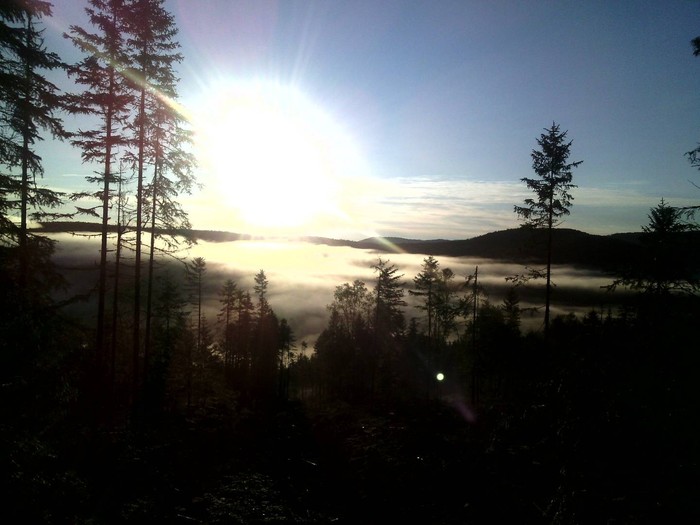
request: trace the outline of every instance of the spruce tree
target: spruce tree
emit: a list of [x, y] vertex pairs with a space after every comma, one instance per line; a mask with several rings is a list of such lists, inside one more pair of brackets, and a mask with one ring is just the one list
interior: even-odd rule
[[[46, 49], [39, 24], [42, 19], [52, 15], [52, 3], [38, 0], [4, 3], [0, 8], [0, 125], [0, 165], [4, 168], [0, 175], [0, 239], [6, 246], [17, 247], [19, 258], [17, 280], [20, 290], [27, 290], [27, 285], [41, 295], [41, 289], [46, 287], [39, 282], [29, 283], [30, 279], [39, 277], [42, 272], [35, 263], [45, 264], [53, 244], [44, 237], [29, 234], [28, 219], [43, 220], [57, 216], [45, 210], [62, 205], [62, 195], [49, 189], [39, 187], [36, 180], [44, 175], [41, 157], [36, 153], [35, 144], [43, 139], [42, 132], [48, 132], [53, 138], [64, 139], [67, 135], [57, 114], [64, 106], [64, 100], [57, 87], [43, 76], [45, 72], [65, 68], [64, 64], [56, 54]], [[13, 219], [18, 219], [19, 225]]]
[[409, 290], [409, 294], [414, 296], [423, 297], [423, 304], [417, 306], [426, 312], [427, 316], [428, 330], [427, 335], [429, 341], [433, 342], [434, 332], [435, 310], [437, 302], [437, 294], [439, 283], [439, 263], [432, 255], [424, 259], [421, 272], [413, 279], [415, 290]]
[[389, 337], [396, 337], [402, 334], [405, 327], [405, 319], [402, 308], [406, 305], [404, 298], [404, 291], [401, 281], [403, 274], [398, 274], [399, 268], [394, 264], [389, 264], [389, 260], [384, 260], [380, 257], [377, 262], [372, 268], [377, 274], [375, 289], [376, 300], [375, 311], [375, 332], [383, 334]]
[[232, 342], [231, 331], [234, 313], [237, 307], [239, 300], [239, 291], [235, 282], [231, 279], [227, 279], [219, 293], [222, 306], [218, 318], [224, 324], [223, 333], [224, 363], [225, 372], [228, 376], [232, 362]]
[[[173, 71], [174, 65], [183, 59], [177, 51], [179, 46], [175, 39], [177, 32], [172, 15], [165, 9], [163, 0], [133, 0], [130, 5], [127, 43], [133, 68], [130, 75], [136, 91], [135, 117], [132, 125], [134, 145], [133, 160], [137, 178], [135, 240], [135, 274], [133, 333], [133, 351], [136, 360], [140, 352], [142, 237], [146, 224], [147, 188], [145, 184], [145, 171], [147, 163], [153, 163], [154, 169], [151, 203], [151, 255], [155, 247], [155, 227], [158, 210], [158, 194], [172, 196], [172, 189], [165, 189], [164, 167], [168, 164], [178, 174], [180, 183], [186, 186], [191, 185], [191, 169], [194, 163], [193, 158], [184, 156], [180, 150], [189, 137], [181, 130], [181, 120], [174, 109], [174, 103], [176, 78]], [[149, 284], [147, 303], [147, 332], [150, 332], [150, 297], [153, 284]], [[185, 215], [172, 200], [160, 202], [169, 205], [177, 211], [171, 213], [181, 218]], [[150, 281], [152, 281], [152, 262], [149, 266]], [[190, 227], [186, 220], [182, 225]], [[148, 341], [146, 341], [146, 353], [148, 353]], [[172, 145], [172, 151], [165, 150]]]
[[45, 48], [40, 25], [43, 19], [51, 16], [51, 3], [42, 1], [28, 0], [21, 2], [0, 2], [0, 304], [3, 314], [0, 324], [0, 352], [3, 378], [16, 373], [22, 365], [31, 363], [36, 351], [46, 347], [46, 329], [51, 323], [52, 316], [47, 316], [47, 306], [55, 306], [51, 294], [62, 281], [51, 260], [54, 242], [47, 237], [30, 232], [29, 220], [48, 220], [61, 215], [50, 211], [62, 203], [62, 195], [37, 184], [44, 173], [42, 158], [36, 153], [36, 144], [44, 138], [44, 133], [60, 140], [66, 136], [58, 112], [63, 108], [63, 98], [55, 85], [44, 76], [48, 72], [62, 69], [64, 65], [58, 56]]
[[536, 198], [529, 198], [524, 201], [524, 206], [515, 206], [514, 211], [524, 222], [523, 226], [532, 228], [547, 229], [546, 258], [546, 292], [544, 325], [546, 338], [548, 337], [550, 321], [552, 244], [552, 230], [559, 225], [563, 216], [569, 215], [573, 199], [570, 191], [577, 186], [572, 183], [572, 170], [580, 165], [583, 161], [568, 162], [572, 142], [566, 140], [567, 131], [560, 131], [560, 126], [554, 122], [550, 129], [546, 128], [537, 141], [539, 148], [531, 152], [533, 170], [539, 178], [521, 178], [528, 188], [534, 192]]
[[[77, 86], [84, 86], [83, 92], [71, 96], [71, 109], [75, 112], [97, 117], [96, 125], [90, 129], [80, 129], [74, 134], [73, 143], [81, 149], [83, 162], [100, 164], [101, 168], [94, 175], [87, 178], [88, 182], [96, 184], [101, 188], [95, 195], [102, 203], [94, 208], [78, 208], [83, 212], [101, 218], [101, 239], [97, 307], [96, 347], [98, 352], [103, 353], [106, 332], [105, 309], [107, 282], [107, 262], [111, 199], [113, 195], [112, 186], [117, 180], [114, 169], [118, 151], [129, 143], [124, 131], [133, 94], [124, 74], [129, 68], [125, 37], [127, 31], [128, 7], [124, 0], [89, 0], [86, 10], [92, 30], [73, 25], [65, 36], [86, 56], [68, 69]], [[135, 360], [133, 373], [135, 381], [138, 374], [138, 364]]]

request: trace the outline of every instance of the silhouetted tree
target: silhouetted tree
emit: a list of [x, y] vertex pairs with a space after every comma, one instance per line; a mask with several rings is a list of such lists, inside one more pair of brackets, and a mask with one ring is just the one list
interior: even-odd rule
[[684, 240], [683, 234], [692, 228], [683, 219], [683, 211], [670, 206], [662, 199], [658, 205], [650, 210], [648, 224], [642, 227], [643, 232], [641, 240], [646, 251], [645, 258], [634, 262], [632, 266], [624, 271], [624, 275], [611, 285], [612, 290], [621, 285], [655, 296], [664, 296], [674, 292], [695, 293], [700, 285], [697, 264]]
[[[173, 40], [178, 33], [172, 16], [163, 9], [159, 2], [135, 2], [134, 20], [147, 19], [149, 24], [147, 33], [140, 23], [136, 25], [134, 42], [136, 46], [140, 36], [151, 43], [146, 44], [150, 57], [146, 60], [138, 51], [134, 60], [141, 64], [147, 63], [146, 69], [149, 73], [140, 80], [149, 85], [145, 93], [145, 125], [144, 162], [153, 167], [152, 182], [144, 187], [144, 205], [147, 209], [150, 241], [146, 298], [145, 338], [145, 354], [149, 352], [152, 292], [156, 245], [156, 238], [160, 239], [167, 254], [178, 249], [184, 233], [191, 228], [188, 216], [176, 198], [182, 193], [189, 193], [194, 185], [193, 169], [196, 164], [195, 157], [186, 150], [191, 143], [191, 134], [185, 127], [186, 121], [182, 115], [177, 100], [177, 81], [174, 66], [182, 60], [182, 55], [176, 51], [180, 45]], [[185, 235], [184, 240], [189, 243], [189, 238]]]
[[[64, 105], [64, 100], [57, 87], [46, 79], [43, 73], [66, 67], [57, 55], [45, 48], [41, 30], [37, 26], [42, 18], [52, 16], [51, 3], [38, 0], [4, 3], [0, 8], [0, 123], [0, 165], [9, 171], [0, 173], [0, 241], [18, 247], [19, 263], [17, 278], [19, 287], [23, 289], [29, 284], [31, 262], [47, 258], [40, 251], [52, 250], [50, 241], [28, 233], [28, 219], [41, 220], [51, 216], [44, 208], [55, 208], [62, 203], [61, 193], [37, 186], [37, 179], [44, 174], [41, 156], [36, 153], [35, 144], [43, 139], [42, 132], [48, 132], [53, 138], [64, 139], [67, 135], [57, 114]], [[9, 215], [15, 215], [19, 224], [11, 219]]]
[[441, 268], [438, 274], [438, 282], [435, 306], [435, 330], [437, 339], [443, 342], [447, 340], [456, 327], [456, 319], [459, 312], [459, 306], [456, 300], [456, 290], [454, 282], [454, 272], [449, 268]]
[[547, 260], [545, 273], [546, 281], [545, 312], [544, 324], [546, 337], [548, 336], [550, 320], [552, 243], [552, 231], [560, 222], [561, 217], [569, 215], [573, 199], [569, 191], [576, 187], [572, 182], [572, 170], [580, 165], [583, 161], [568, 162], [572, 141], [566, 141], [567, 131], [561, 132], [558, 124], [554, 123], [537, 140], [540, 149], [532, 151], [533, 169], [539, 178], [521, 178], [528, 188], [534, 192], [536, 197], [526, 199], [523, 206], [515, 206], [514, 209], [518, 216], [524, 220], [524, 226], [532, 228], [543, 228], [547, 230], [546, 256]]
[[255, 276], [254, 292], [257, 297], [257, 316], [255, 320], [255, 343], [252, 349], [252, 355], [251, 368], [253, 385], [258, 399], [268, 399], [278, 391], [276, 383], [276, 375], [279, 371], [278, 366], [278, 356], [280, 351], [280, 322], [270, 306], [267, 298], [269, 282], [262, 268]]
[[330, 313], [330, 318], [327, 326], [320, 335], [315, 346], [316, 354], [322, 374], [322, 381], [326, 392], [335, 396], [355, 397], [363, 395], [371, 388], [371, 379], [368, 368], [369, 364], [367, 351], [371, 349], [371, 326], [374, 301], [371, 293], [363, 281], [355, 280], [352, 284], [346, 283], [336, 287], [334, 294], [334, 301], [327, 307]]
[[[144, 181], [145, 166], [149, 161], [155, 165], [152, 201], [152, 226], [154, 230], [158, 196], [158, 185], [161, 185], [161, 197], [169, 192], [163, 192], [165, 155], [163, 149], [168, 141], [173, 141], [178, 149], [188, 137], [180, 131], [178, 115], [172, 108], [168, 109], [158, 97], [166, 98], [175, 94], [176, 80], [173, 71], [173, 66], [183, 58], [177, 51], [179, 46], [174, 39], [177, 33], [173, 16], [165, 9], [163, 0], [132, 0], [129, 4], [127, 47], [132, 68], [129, 75], [136, 91], [135, 117], [132, 126], [135, 151], [132, 157], [136, 174], [135, 272], [133, 339], [134, 352], [138, 354], [140, 343], [142, 234], [145, 228], [146, 187]], [[177, 171], [188, 180], [193, 159], [188, 158], [187, 167], [179, 166]], [[181, 219], [184, 214], [178, 206], [170, 202], [170, 208], [176, 210]]]
[[187, 362], [187, 356], [191, 355], [190, 350], [183, 349], [187, 342], [184, 337], [187, 330], [185, 307], [186, 303], [177, 284], [168, 271], [160, 278], [154, 303], [154, 350], [151, 360], [146, 386], [149, 391], [148, 399], [154, 405], [161, 401], [158, 395], [164, 393], [166, 378], [171, 377], [174, 381], [176, 391], [181, 389], [179, 385], [186, 384], [190, 371], [190, 366]]
[[225, 372], [227, 373], [232, 364], [233, 355], [232, 354], [232, 338], [231, 329], [234, 315], [239, 298], [237, 286], [235, 282], [231, 279], [227, 279], [219, 293], [222, 306], [218, 316], [220, 322], [223, 322], [223, 340], [224, 358]]
[[693, 49], [693, 55], [696, 56], [700, 56], [700, 36], [691, 40], [691, 46]]
[[423, 297], [423, 304], [417, 306], [426, 312], [428, 329], [427, 334], [429, 341], [433, 341], [434, 333], [435, 309], [437, 302], [437, 294], [439, 283], [439, 262], [431, 255], [423, 260], [422, 269], [417, 276], [413, 279], [415, 290], [409, 290], [409, 294], [414, 296]]
[[464, 318], [469, 320], [467, 323], [467, 333], [471, 335], [470, 339], [471, 345], [471, 397], [472, 403], [475, 407], [479, 401], [480, 393], [480, 378], [482, 366], [482, 351], [479, 339], [479, 325], [478, 321], [480, 312], [480, 304], [486, 300], [486, 293], [483, 287], [479, 282], [478, 265], [473, 274], [468, 275], [465, 279], [463, 286], [467, 293], [461, 298], [459, 307]]
[[396, 337], [402, 334], [405, 327], [405, 319], [402, 308], [406, 306], [404, 299], [404, 289], [400, 280], [404, 274], [398, 274], [399, 268], [394, 264], [389, 264], [389, 260], [384, 260], [380, 257], [377, 263], [371, 267], [377, 274], [375, 286], [375, 330], [386, 334], [391, 337]]
[[[205, 258], [197, 257], [192, 259], [190, 263], [186, 264], [186, 278], [188, 289], [190, 296], [190, 303], [194, 305], [196, 309], [196, 338], [195, 355], [199, 355], [201, 351], [202, 339], [202, 326], [203, 318], [202, 313], [203, 291], [204, 277], [207, 271]], [[189, 365], [189, 369], [187, 385], [188, 393], [188, 407], [191, 403], [192, 377], [192, 352], [190, 352]]]
[[254, 287], [254, 291], [258, 299], [258, 315], [259, 319], [264, 318], [269, 312], [270, 307], [267, 298], [267, 289], [269, 283], [264, 271], [261, 269], [254, 277], [255, 284]]
[[290, 378], [290, 374], [293, 356], [293, 351], [295, 340], [293, 332], [287, 320], [282, 318], [279, 324], [278, 335], [279, 339], [278, 344], [278, 359], [279, 381], [279, 398], [284, 399], [289, 397]]
[[520, 328], [521, 316], [520, 299], [515, 286], [511, 286], [508, 290], [504, 298], [501, 306], [505, 319], [506, 325], [515, 333], [520, 333]]
[[[117, 180], [113, 171], [113, 166], [118, 149], [129, 143], [123, 132], [132, 97], [130, 89], [122, 73], [129, 67], [125, 43], [127, 11], [124, 0], [90, 0], [85, 10], [89, 21], [95, 32], [73, 25], [65, 36], [87, 56], [67, 69], [77, 86], [84, 86], [84, 92], [69, 97], [72, 112], [98, 117], [98, 122], [93, 129], [80, 129], [73, 134], [72, 143], [81, 149], [83, 162], [98, 163], [103, 166], [95, 175], [87, 178], [88, 182], [100, 185], [102, 189], [93, 195], [102, 202], [93, 208], [78, 207], [78, 211], [102, 218], [97, 307], [97, 352], [103, 352], [105, 328], [105, 306], [107, 283], [107, 267], [109, 211], [112, 194], [111, 185]], [[136, 360], [134, 362], [134, 382], [138, 372]], [[90, 194], [77, 194], [76, 199]]]

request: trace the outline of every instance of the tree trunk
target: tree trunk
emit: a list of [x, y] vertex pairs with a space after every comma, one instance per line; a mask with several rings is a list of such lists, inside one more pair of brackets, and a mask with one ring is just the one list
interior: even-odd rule
[[552, 204], [553, 197], [550, 195], [547, 235], [547, 253], [546, 276], [546, 291], [545, 306], [544, 331], [545, 341], [549, 341], [550, 315], [551, 283], [551, 272], [552, 250], [552, 233], [553, 227]]
[[146, 307], [146, 318], [143, 373], [145, 379], [148, 374], [150, 351], [150, 341], [152, 314], [152, 297], [153, 283], [154, 261], [155, 235], [157, 206], [156, 202], [157, 190], [157, 161], [154, 169], [150, 229], [150, 245], [148, 267]]
[[139, 386], [139, 364], [140, 342], [141, 292], [141, 241], [143, 225], [142, 220], [143, 179], [145, 131], [145, 86], [141, 86], [138, 119], [139, 119], [138, 130], [138, 164], [137, 181], [136, 228], [134, 302], [133, 337], [133, 369], [134, 375], [133, 379], [135, 395]]
[[[104, 352], [105, 326], [105, 312], [107, 269], [107, 249], [109, 214], [109, 198], [111, 171], [112, 125], [112, 107], [111, 100], [106, 110], [105, 123], [105, 161], [103, 179], [101, 241], [98, 292], [97, 319], [96, 349], [100, 357]], [[114, 70], [110, 67], [108, 97], [112, 96], [114, 89]]]

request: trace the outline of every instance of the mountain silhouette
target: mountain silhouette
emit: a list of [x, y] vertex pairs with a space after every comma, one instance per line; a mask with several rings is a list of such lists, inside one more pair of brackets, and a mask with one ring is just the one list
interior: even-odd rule
[[[298, 241], [335, 246], [342, 246], [388, 253], [396, 252], [440, 256], [485, 258], [525, 264], [540, 264], [545, 262], [547, 234], [545, 229], [514, 228], [492, 232], [464, 240], [450, 240], [440, 239], [424, 240], [395, 237], [374, 237], [356, 241], [314, 236], [274, 238], [278, 240]], [[561, 228], [553, 230], [553, 264], [567, 264], [604, 270], [611, 270], [631, 265], [645, 254], [642, 242], [643, 234], [639, 232], [618, 233], [609, 235], [596, 235], [573, 229]], [[200, 240], [210, 242], [232, 242], [242, 240], [268, 240], [273, 237], [263, 237], [225, 231], [203, 230], [177, 231], [165, 230], [158, 233], [185, 236], [195, 241]], [[59, 221], [42, 224], [40, 230], [46, 233], [71, 232], [100, 232], [101, 225], [96, 223]], [[700, 256], [700, 230], [682, 233], [687, 255], [696, 259]], [[111, 226], [111, 231], [116, 231], [116, 226]]]

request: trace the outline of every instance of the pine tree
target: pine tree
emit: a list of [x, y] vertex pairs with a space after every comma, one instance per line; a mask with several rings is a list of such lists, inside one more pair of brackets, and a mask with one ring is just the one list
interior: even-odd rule
[[552, 244], [552, 230], [559, 225], [562, 217], [570, 214], [573, 198], [570, 191], [577, 186], [572, 183], [572, 170], [580, 165], [583, 161], [568, 162], [572, 141], [566, 141], [567, 132], [560, 131], [560, 126], [555, 123], [536, 139], [540, 149], [532, 151], [533, 170], [539, 178], [521, 178], [528, 188], [535, 193], [535, 198], [529, 198], [524, 201], [525, 206], [515, 206], [514, 211], [524, 222], [525, 227], [547, 229], [547, 245], [545, 316], [544, 322], [546, 339], [548, 337], [550, 321]]

